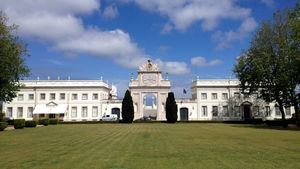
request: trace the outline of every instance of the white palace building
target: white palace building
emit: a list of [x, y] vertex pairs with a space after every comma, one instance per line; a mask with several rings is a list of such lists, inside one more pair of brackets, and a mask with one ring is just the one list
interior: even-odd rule
[[[121, 117], [122, 100], [117, 99], [117, 90], [115, 86], [111, 86], [103, 80], [68, 80], [24, 80], [20, 82], [24, 85], [17, 94], [17, 97], [11, 102], [3, 103], [3, 110], [7, 117], [14, 119], [22, 118], [26, 120], [31, 120], [35, 118], [57, 118], [64, 121], [100, 121], [104, 115], [115, 114]], [[261, 100], [256, 99], [256, 95], [247, 96], [240, 93], [238, 80], [226, 79], [218, 79], [201, 80], [197, 78], [192, 83], [191, 89], [192, 93], [192, 98], [188, 99], [176, 99], [178, 107], [178, 120], [186, 121], [189, 120], [219, 120], [223, 121], [230, 120], [244, 120], [256, 118], [265, 119], [281, 119], [281, 114], [278, 107], [273, 103], [266, 103]], [[168, 93], [171, 91], [171, 84], [168, 78], [164, 78], [160, 69], [157, 64], [153, 64], [150, 60], [139, 67], [137, 79], [131, 77], [129, 85], [134, 105], [134, 119], [140, 119], [144, 117], [149, 117], [154, 120], [165, 120], [165, 104]], [[289, 107], [285, 109], [286, 117], [290, 119], [295, 110]]]

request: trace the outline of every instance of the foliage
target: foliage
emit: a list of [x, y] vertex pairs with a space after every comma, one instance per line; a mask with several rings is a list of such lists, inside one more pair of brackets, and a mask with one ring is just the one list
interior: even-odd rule
[[[234, 68], [234, 72], [241, 82], [240, 86], [243, 93], [251, 94], [258, 91], [259, 97], [268, 102], [276, 101], [282, 114], [282, 119], [285, 120], [284, 107], [288, 107], [297, 104], [296, 100], [295, 89], [300, 82], [300, 62], [299, 53], [300, 47], [299, 45], [300, 39], [297, 39], [293, 36], [300, 34], [299, 29], [299, 14], [299, 5], [297, 5], [295, 9], [282, 12], [278, 12], [274, 14], [273, 21], [265, 21], [256, 33], [252, 41], [248, 50], [244, 52], [242, 56], [238, 60]], [[298, 18], [292, 17], [294, 13]], [[295, 106], [296, 112], [297, 110], [297, 106]], [[286, 126], [286, 122], [282, 124]]]
[[29, 74], [29, 70], [25, 63], [25, 58], [24, 58], [27, 54], [26, 48], [21, 42], [18, 37], [14, 35], [13, 31], [16, 29], [16, 25], [7, 26], [7, 19], [4, 13], [0, 12], [0, 58], [1, 62], [0, 67], [0, 101], [11, 101], [15, 97], [17, 92], [22, 85], [18, 81]]
[[15, 119], [14, 122], [14, 128], [17, 129], [23, 129], [25, 126], [25, 119]]
[[0, 122], [4, 121], [5, 113], [1, 112], [1, 109], [0, 111]]
[[177, 117], [178, 115], [177, 114], [178, 110], [174, 95], [174, 93], [173, 92], [169, 92], [168, 95], [166, 102], [166, 118], [168, 123], [174, 123], [176, 122], [178, 117]]
[[133, 101], [129, 90], [127, 90], [123, 99], [122, 104], [122, 122], [125, 123], [132, 123], [134, 118], [134, 112]]
[[40, 125], [48, 126], [49, 122], [49, 119], [39, 119], [38, 122], [39, 126]]
[[58, 119], [49, 119], [49, 125], [54, 125], [58, 124]]
[[8, 126], [7, 122], [0, 122], [0, 131], [2, 131]]
[[30, 121], [25, 121], [25, 127], [36, 127], [37, 126], [37, 122], [33, 120], [28, 120]]

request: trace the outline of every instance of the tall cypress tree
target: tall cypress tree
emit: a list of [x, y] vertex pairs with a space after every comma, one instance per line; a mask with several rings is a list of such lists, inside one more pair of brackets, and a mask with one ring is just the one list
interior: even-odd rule
[[178, 111], [177, 106], [175, 99], [174, 94], [173, 92], [169, 92], [168, 95], [166, 102], [166, 114], [167, 122], [170, 123], [174, 123], [176, 122], [178, 117], [177, 114]]
[[127, 90], [123, 99], [122, 104], [122, 122], [127, 123], [132, 123], [134, 118], [134, 112], [133, 101], [129, 90]]

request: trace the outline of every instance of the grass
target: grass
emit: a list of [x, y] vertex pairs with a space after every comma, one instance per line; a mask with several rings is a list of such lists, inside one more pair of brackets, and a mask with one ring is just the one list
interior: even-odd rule
[[161, 123], [147, 124], [139, 123], [141, 124], [79, 124], [59, 125], [0, 132], [0, 152], [1, 154], [0, 165], [2, 169], [7, 168], [11, 169], [16, 168], [47, 168], [51, 169], [60, 168], [81, 168], [112, 168], [116, 169], [135, 168], [140, 169], [151, 168], [155, 169], [162, 168], [218, 168], [222, 169], [231, 168], [239, 169], [250, 168], [256, 168], [260, 169], [265, 168], [282, 168], [286, 169], [291, 168], [300, 168], [300, 135], [299, 131], [264, 129], [259, 129], [243, 125], [198, 123], [191, 123], [165, 124]]

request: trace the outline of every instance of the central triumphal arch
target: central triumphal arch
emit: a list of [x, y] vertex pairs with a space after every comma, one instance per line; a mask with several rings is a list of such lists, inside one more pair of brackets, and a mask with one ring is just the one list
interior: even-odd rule
[[129, 85], [129, 89], [130, 89], [134, 105], [134, 118], [139, 119], [143, 117], [148, 117], [154, 120], [165, 120], [165, 104], [167, 96], [170, 91], [171, 85], [169, 80], [163, 78], [162, 73], [160, 69], [157, 64], [152, 63], [149, 59], [148, 62], [139, 67], [137, 79], [131, 78]]

